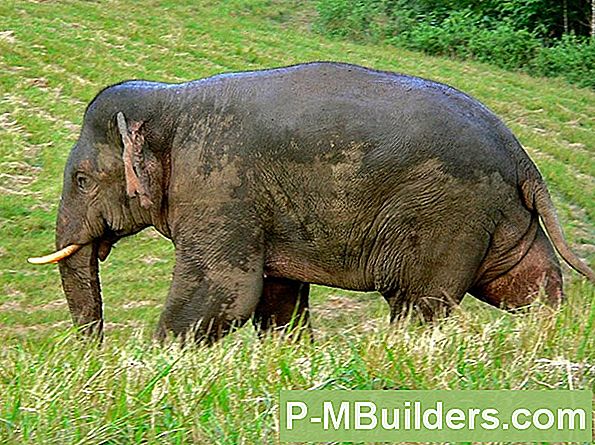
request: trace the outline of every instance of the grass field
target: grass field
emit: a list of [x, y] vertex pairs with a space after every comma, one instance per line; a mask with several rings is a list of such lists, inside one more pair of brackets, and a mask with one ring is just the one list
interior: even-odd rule
[[150, 230], [120, 243], [102, 268], [107, 338], [102, 348], [92, 348], [74, 339], [56, 267], [34, 267], [26, 263], [26, 257], [53, 249], [53, 230], [64, 162], [79, 130], [85, 106], [102, 86], [132, 77], [177, 82], [219, 73], [285, 65], [310, 60], [339, 60], [436, 79], [468, 92], [488, 105], [511, 127], [542, 171], [551, 191], [569, 241], [577, 253], [595, 265], [595, 92], [549, 79], [537, 79], [484, 65], [433, 58], [389, 47], [329, 40], [309, 31], [312, 12], [296, 0], [200, 1], [189, 7], [170, 0], [138, 2], [38, 1], [0, 1], [0, 344], [0, 444], [180, 443], [255, 444], [278, 442], [278, 393], [279, 389], [340, 388], [363, 389], [539, 389], [595, 388], [595, 289], [566, 268], [567, 303], [557, 312], [538, 305], [524, 315], [503, 314], [468, 297], [453, 317], [435, 326], [406, 325], [390, 329], [387, 320], [388, 310], [379, 296], [315, 287], [312, 294], [316, 342], [295, 345], [272, 338], [260, 342], [248, 326], [210, 349], [159, 348], [149, 341], [168, 288], [172, 264], [172, 245]]

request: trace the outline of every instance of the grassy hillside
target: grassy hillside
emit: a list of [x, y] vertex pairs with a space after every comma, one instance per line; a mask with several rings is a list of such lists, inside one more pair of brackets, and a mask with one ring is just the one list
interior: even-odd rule
[[33, 1], [0, 1], [0, 343], [0, 443], [277, 443], [277, 395], [280, 388], [409, 388], [414, 389], [591, 388], [595, 386], [595, 290], [574, 273], [566, 273], [567, 304], [555, 313], [539, 305], [524, 315], [507, 315], [468, 298], [452, 318], [437, 326], [406, 326], [390, 329], [386, 320], [388, 310], [379, 296], [316, 287], [313, 292], [313, 317], [317, 339], [314, 344], [280, 344], [273, 338], [261, 343], [247, 327], [212, 348], [181, 351], [175, 347], [161, 349], [149, 341], [168, 288], [173, 261], [171, 244], [151, 230], [121, 242], [102, 266], [107, 341], [102, 348], [90, 348], [71, 337], [69, 316], [56, 267], [34, 267], [26, 263], [27, 256], [44, 253], [53, 247], [53, 229], [65, 160], [78, 132], [86, 104], [105, 85], [134, 77], [177, 82], [225, 72], [263, 68], [314, 60], [339, 60], [436, 79], [457, 87], [486, 103], [511, 127], [542, 171], [553, 195], [565, 232], [575, 251], [595, 265], [595, 92], [551, 80], [538, 79], [481, 65], [428, 57], [386, 46], [361, 45], [323, 38], [310, 32], [311, 12], [294, 0], [202, 1], [189, 7], [170, 0], [141, 2]]

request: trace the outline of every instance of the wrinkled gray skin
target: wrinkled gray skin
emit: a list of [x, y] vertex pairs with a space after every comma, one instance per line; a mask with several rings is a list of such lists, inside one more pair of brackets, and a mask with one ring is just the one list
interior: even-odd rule
[[[334, 63], [311, 63], [287, 68], [218, 76], [178, 85], [131, 80], [102, 90], [87, 108], [82, 131], [67, 163], [57, 226], [57, 248], [74, 243], [87, 245], [59, 265], [64, 289], [75, 324], [86, 325], [86, 332], [102, 335], [102, 306], [98, 274], [98, 258], [105, 259], [115, 241], [152, 225], [175, 244], [175, 267], [170, 291], [159, 324], [158, 335], [193, 333], [197, 339], [214, 340], [253, 316], [256, 327], [264, 330], [287, 324], [296, 313], [307, 323], [308, 283], [362, 291], [379, 291], [389, 303], [393, 320], [412, 310], [426, 320], [444, 314], [468, 292], [495, 306], [511, 309], [530, 304], [542, 287], [552, 304], [562, 299], [562, 276], [554, 251], [539, 222], [539, 215], [561, 254], [569, 256], [541, 176], [518, 142], [501, 121], [477, 101], [451, 87], [417, 78]], [[142, 140], [131, 164], [141, 186], [132, 187], [124, 169], [123, 150], [126, 127], [129, 134]], [[125, 118], [124, 134], [117, 124], [118, 112]]]

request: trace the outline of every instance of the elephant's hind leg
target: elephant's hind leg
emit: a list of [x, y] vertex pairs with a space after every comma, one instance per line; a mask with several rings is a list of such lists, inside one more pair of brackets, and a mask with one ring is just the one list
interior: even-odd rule
[[309, 331], [310, 327], [309, 312], [309, 284], [285, 278], [269, 277], [265, 277], [263, 285], [263, 291], [261, 297], [254, 313], [253, 322], [256, 329], [261, 333], [276, 330], [286, 330], [291, 331], [298, 328], [298, 334], [304, 330]]
[[473, 284], [476, 273], [489, 246], [489, 237], [483, 232], [479, 231], [469, 234], [462, 230], [457, 233], [452, 233], [442, 238], [426, 241], [416, 249], [412, 248], [393, 271], [385, 270], [383, 286], [377, 287], [389, 304], [391, 322], [411, 317], [429, 322], [448, 316], [461, 301], [467, 291]]

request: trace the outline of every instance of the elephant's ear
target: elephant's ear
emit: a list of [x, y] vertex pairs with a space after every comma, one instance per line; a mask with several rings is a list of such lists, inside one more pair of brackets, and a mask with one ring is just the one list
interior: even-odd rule
[[132, 122], [128, 124], [123, 113], [118, 111], [117, 116], [117, 124], [122, 140], [124, 148], [123, 152], [123, 156], [127, 194], [131, 197], [138, 196], [142, 207], [149, 208], [153, 203], [149, 194], [150, 186], [150, 180], [144, 165], [143, 147], [145, 138], [143, 132], [143, 128], [144, 122]]

